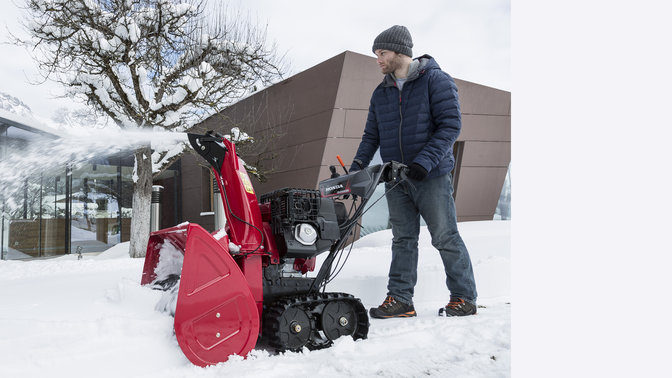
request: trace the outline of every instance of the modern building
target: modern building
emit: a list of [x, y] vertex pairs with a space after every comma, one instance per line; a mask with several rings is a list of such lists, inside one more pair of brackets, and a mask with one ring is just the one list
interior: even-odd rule
[[[267, 182], [252, 179], [258, 195], [284, 187], [317, 188], [320, 181], [330, 176], [329, 165], [339, 165], [336, 156], [340, 155], [348, 166], [353, 158], [362, 136], [371, 94], [382, 78], [375, 58], [347, 51], [255, 94], [241, 101], [203, 122], [197, 129], [201, 132], [214, 130], [227, 135], [236, 126], [256, 139], [250, 148], [240, 148], [238, 152], [245, 161], [267, 172]], [[491, 220], [495, 213], [509, 165], [511, 153], [511, 96], [509, 92], [462, 80], [456, 78], [462, 114], [462, 132], [454, 147], [456, 158], [454, 181], [458, 221]], [[184, 219], [212, 227], [211, 203], [212, 189], [209, 173], [198, 157], [189, 155], [181, 160]], [[376, 216], [367, 218], [383, 225], [372, 228], [387, 227], [387, 214], [376, 212]], [[384, 200], [381, 206], [385, 210]]]

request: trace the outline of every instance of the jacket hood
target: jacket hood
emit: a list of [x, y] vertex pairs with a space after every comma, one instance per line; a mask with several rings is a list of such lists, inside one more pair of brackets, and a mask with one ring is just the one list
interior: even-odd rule
[[[407, 81], [411, 81], [416, 79], [422, 75], [424, 75], [427, 70], [437, 69], [441, 70], [438, 64], [432, 56], [426, 54], [412, 60], [415, 62], [418, 62], [418, 64], [412, 64], [409, 70]], [[393, 73], [385, 74], [383, 81], [383, 86], [396, 86], [395, 79]]]

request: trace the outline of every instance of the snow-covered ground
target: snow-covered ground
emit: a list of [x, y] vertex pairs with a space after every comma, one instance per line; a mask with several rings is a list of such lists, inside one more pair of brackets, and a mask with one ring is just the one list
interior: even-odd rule
[[[479, 315], [463, 318], [437, 317], [437, 311], [449, 300], [440, 258], [431, 245], [426, 227], [421, 230], [419, 277], [415, 300], [417, 318], [380, 320], [372, 319], [368, 339], [355, 341], [350, 338], [338, 339], [333, 347], [323, 350], [275, 355], [263, 350], [253, 350], [247, 359], [235, 356], [225, 363], [205, 368], [193, 366], [182, 353], [173, 334], [173, 318], [154, 309], [162, 293], [139, 285], [144, 260], [127, 258], [128, 243], [120, 244], [97, 256], [85, 256], [81, 261], [74, 256], [38, 261], [0, 261], [0, 377], [344, 377], [506, 377], [510, 375], [511, 348], [510, 259], [510, 221], [486, 221], [458, 223], [472, 258], [479, 292]], [[337, 278], [327, 287], [328, 291], [345, 291], [359, 297], [367, 308], [379, 305], [385, 296], [391, 234], [388, 229], [365, 236], [356, 243], [348, 262]]]

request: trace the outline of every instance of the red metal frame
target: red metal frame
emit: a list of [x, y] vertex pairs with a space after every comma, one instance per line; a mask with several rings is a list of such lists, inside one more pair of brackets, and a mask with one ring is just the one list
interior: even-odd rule
[[224, 138], [222, 142], [228, 150], [220, 168], [221, 177], [214, 168], [213, 170], [222, 200], [227, 221], [227, 232], [230, 242], [240, 247], [239, 255], [244, 256], [235, 259], [241, 271], [246, 278], [248, 286], [257, 306], [260, 320], [263, 309], [263, 269], [262, 255], [267, 257], [269, 240], [272, 241], [272, 235], [267, 235], [264, 231], [264, 225], [257, 198], [246, 170], [241, 159], [236, 155], [235, 144]]
[[256, 196], [250, 180], [241, 160], [236, 154], [235, 145], [225, 138], [223, 142], [228, 150], [221, 167], [221, 176], [213, 169], [216, 180], [225, 208], [225, 213], [227, 220], [228, 234], [231, 242], [241, 247], [241, 253], [248, 253], [253, 251], [262, 252], [263, 245], [261, 231], [262, 227], [261, 214]]

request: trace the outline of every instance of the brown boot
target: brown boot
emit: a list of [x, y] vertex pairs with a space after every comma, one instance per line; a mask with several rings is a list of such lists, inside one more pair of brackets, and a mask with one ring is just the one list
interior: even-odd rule
[[371, 317], [380, 319], [389, 318], [414, 317], [417, 315], [413, 305], [409, 305], [395, 300], [392, 296], [387, 296], [384, 302], [379, 307], [370, 309], [369, 313]]

